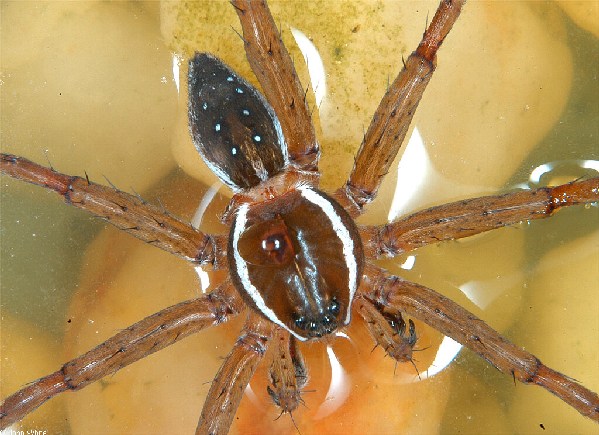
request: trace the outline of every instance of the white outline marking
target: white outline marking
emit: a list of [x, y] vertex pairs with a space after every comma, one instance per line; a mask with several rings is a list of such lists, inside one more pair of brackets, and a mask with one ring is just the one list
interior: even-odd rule
[[282, 322], [272, 310], [266, 306], [265, 302], [257, 288], [253, 285], [250, 279], [247, 264], [242, 258], [237, 248], [240, 236], [244, 232], [247, 219], [247, 215], [249, 208], [249, 204], [245, 203], [240, 207], [235, 222], [233, 234], [233, 253], [236, 265], [236, 271], [243, 287], [255, 304], [258, 310], [274, 323], [282, 327], [288, 331], [301, 341], [306, 341], [308, 337], [303, 337], [298, 335]]
[[333, 229], [343, 244], [343, 253], [348, 270], [348, 282], [350, 293], [350, 306], [347, 307], [347, 315], [344, 324], [348, 324], [351, 318], [351, 307], [357, 288], [357, 272], [358, 268], [355, 257], [353, 253], [354, 248], [354, 244], [348, 229], [343, 223], [340, 216], [336, 213], [331, 202], [308, 186], [303, 186], [298, 189], [304, 198], [321, 208], [332, 223]]

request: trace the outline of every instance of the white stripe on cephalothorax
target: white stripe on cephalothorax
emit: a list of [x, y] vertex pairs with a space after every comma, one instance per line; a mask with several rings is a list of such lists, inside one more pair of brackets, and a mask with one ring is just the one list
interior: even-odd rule
[[236, 271], [238, 276], [245, 291], [254, 302], [257, 309], [271, 321], [287, 330], [296, 337], [299, 341], [306, 341], [308, 338], [300, 336], [289, 328], [286, 324], [279, 319], [272, 309], [266, 306], [264, 299], [258, 290], [253, 284], [250, 279], [247, 264], [241, 256], [237, 247], [241, 235], [245, 229], [249, 204], [245, 203], [240, 207], [236, 217], [233, 233], [233, 254], [235, 259]]
[[[350, 305], [353, 300], [357, 287], [357, 282], [358, 278], [357, 274], [358, 268], [354, 252], [354, 243], [348, 229], [343, 223], [339, 214], [334, 209], [330, 201], [308, 186], [303, 186], [298, 189], [304, 198], [314, 204], [320, 207], [329, 219], [335, 232], [342, 243], [343, 247], [343, 254], [348, 271], [348, 282], [350, 293]], [[351, 310], [348, 306], [345, 322], [347, 325], [351, 318]]]

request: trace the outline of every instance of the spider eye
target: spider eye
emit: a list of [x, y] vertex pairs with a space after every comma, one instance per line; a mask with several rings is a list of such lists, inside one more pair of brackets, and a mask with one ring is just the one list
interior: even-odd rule
[[333, 315], [336, 316], [340, 313], [341, 308], [339, 303], [336, 298], [333, 298], [329, 304], [327, 308], [327, 311]]
[[300, 314], [296, 313], [294, 316], [294, 321], [295, 327], [301, 330], [305, 330], [306, 328], [307, 321], [306, 317]]
[[337, 322], [335, 317], [331, 315], [326, 315], [323, 321], [323, 327], [324, 329], [326, 334], [329, 334], [333, 332], [337, 327]]
[[309, 337], [314, 338], [318, 338], [323, 336], [324, 335], [324, 331], [320, 327], [319, 329], [319, 324], [315, 321], [309, 321], [306, 330], [308, 334]]
[[296, 312], [293, 317], [293, 325], [297, 330], [302, 331], [310, 338], [318, 338], [331, 333], [337, 328], [338, 324], [336, 318], [332, 315], [316, 315], [310, 318], [298, 312]]
[[235, 190], [247, 189], [256, 185], [277, 173], [287, 165], [288, 161], [286, 146], [280, 124], [272, 108], [260, 92], [218, 59], [206, 53], [197, 53], [189, 64], [189, 122], [191, 135], [197, 150], [210, 168], [223, 182]]

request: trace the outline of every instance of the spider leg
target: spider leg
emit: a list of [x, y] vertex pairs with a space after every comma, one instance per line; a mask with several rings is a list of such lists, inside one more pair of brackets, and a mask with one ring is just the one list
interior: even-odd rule
[[403, 68], [383, 98], [375, 113], [355, 159], [354, 167], [346, 184], [335, 192], [334, 198], [340, 202], [352, 216], [356, 217], [364, 211], [364, 206], [373, 200], [383, 179], [396, 156], [407, 133], [414, 114], [426, 87], [431, 78], [435, 68], [437, 50], [459, 16], [464, 1], [458, 0], [443, 0], [440, 5], [418, 48], [408, 58]]
[[280, 327], [275, 333], [274, 340], [274, 355], [273, 362], [269, 371], [269, 377], [274, 389], [267, 387], [267, 390], [274, 403], [281, 408], [281, 413], [290, 413], [296, 409], [302, 401], [301, 396], [301, 390], [307, 382], [308, 378], [307, 371], [302, 357], [296, 345], [295, 338], [289, 334], [290, 333]]
[[226, 265], [226, 236], [215, 236], [204, 234], [178, 218], [166, 212], [160, 207], [147, 203], [137, 196], [91, 182], [86, 178], [65, 175], [20, 157], [7, 154], [0, 154], [0, 172], [11, 177], [42, 186], [59, 194], [66, 203], [95, 215], [139, 239], [195, 263], [211, 266], [216, 270]]
[[427, 209], [382, 227], [372, 226], [359, 228], [364, 244], [366, 258], [371, 260], [385, 256], [392, 256], [430, 244], [446, 240], [463, 238], [494, 229], [528, 220], [546, 218], [563, 207], [599, 201], [599, 177], [587, 180], [574, 182], [554, 187], [547, 187], [495, 196], [490, 196], [458, 201]]
[[402, 321], [403, 331], [395, 328], [385, 317], [374, 303], [363, 296], [357, 296], [354, 302], [354, 306], [358, 313], [364, 318], [373, 338], [377, 344], [382, 347], [389, 356], [399, 362], [408, 362], [412, 361], [412, 352], [416, 339], [415, 332], [411, 328], [409, 337], [404, 337], [405, 327], [405, 322]]
[[263, 358], [273, 334], [274, 324], [255, 312], [251, 311], [244, 326], [243, 333], [239, 338], [215, 377], [205, 401], [201, 416], [196, 431], [196, 435], [212, 434], [210, 435], [227, 434], [244, 392], [259, 363]]
[[5, 399], [0, 407], [0, 430], [21, 419], [53, 396], [65, 391], [77, 391], [109, 374], [170, 345], [188, 336], [211, 326], [223, 323], [239, 313], [243, 308], [243, 304], [230, 279], [227, 279], [211, 294], [172, 306], [142, 320], [119, 333], [90, 351], [68, 362], [58, 371], [34, 382]]
[[311, 119], [304, 91], [297, 75], [292, 61], [282, 41], [278, 30], [265, 1], [253, 2], [246, 0], [233, 0], [232, 4], [236, 9], [242, 25], [246, 52], [249, 63], [260, 83], [264, 94], [278, 116], [288, 147], [290, 161], [302, 169], [316, 171], [318, 167], [318, 162], [320, 151]]
[[373, 265], [367, 265], [360, 290], [361, 295], [383, 305], [397, 309], [419, 319], [463, 345], [485, 359], [501, 371], [511, 373], [515, 379], [527, 384], [535, 384], [541, 386], [559, 397], [586, 417], [599, 421], [599, 396], [566, 376], [547, 367], [535, 356], [515, 346], [477, 317], [452, 301], [430, 289], [388, 274], [384, 270]]

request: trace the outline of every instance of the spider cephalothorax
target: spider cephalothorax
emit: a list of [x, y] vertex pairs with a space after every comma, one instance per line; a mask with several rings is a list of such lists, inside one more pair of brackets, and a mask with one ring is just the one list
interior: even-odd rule
[[417, 50], [404, 61], [404, 70], [390, 86], [364, 138], [347, 183], [329, 195], [319, 190], [318, 162], [320, 154], [304, 93], [265, 2], [233, 1], [244, 30], [243, 42], [251, 65], [265, 93], [265, 97], [212, 54], [196, 54], [190, 62], [189, 89], [190, 131], [197, 149], [209, 167], [235, 194], [222, 220], [231, 228], [221, 234], [207, 234], [139, 197], [90, 182], [89, 177], [71, 177], [10, 154], [1, 154], [0, 167], [4, 174], [55, 190], [70, 204], [94, 214], [142, 240], [195, 264], [227, 272], [227, 277], [212, 293], [171, 306], [130, 326], [97, 347], [63, 365], [58, 371], [28, 385], [3, 401], [0, 415], [3, 428], [19, 419], [56, 394], [82, 388], [196, 332], [225, 321], [249, 308], [243, 331], [212, 383], [197, 428], [197, 434], [228, 432], [245, 389], [270, 345], [267, 394], [283, 413], [295, 412], [303, 401], [301, 394], [309, 375], [301, 353], [300, 341], [317, 341], [348, 325], [353, 315], [369, 329], [376, 344], [397, 362], [413, 361], [412, 350], [419, 336], [411, 316], [446, 334], [521, 382], [543, 386], [587, 417], [599, 420], [599, 397], [590, 390], [544, 365], [538, 358], [510, 343], [475, 315], [436, 292], [393, 275], [374, 264], [374, 260], [443, 241], [457, 239], [528, 220], [549, 216], [562, 207], [599, 200], [599, 179], [586, 179], [558, 186], [461, 201], [427, 209], [383, 226], [357, 226], [354, 221], [374, 198], [404, 138], [417, 106], [435, 68], [436, 52], [461, 11], [462, 1], [444, 0]]
[[259, 207], [242, 206], [237, 214], [232, 227], [228, 251], [230, 270], [233, 281], [247, 303], [255, 308], [273, 322], [285, 328], [300, 340], [324, 336], [349, 323], [351, 316], [350, 307], [358, 287], [363, 267], [363, 257], [361, 241], [356, 226], [342, 207], [322, 192], [303, 186]]

